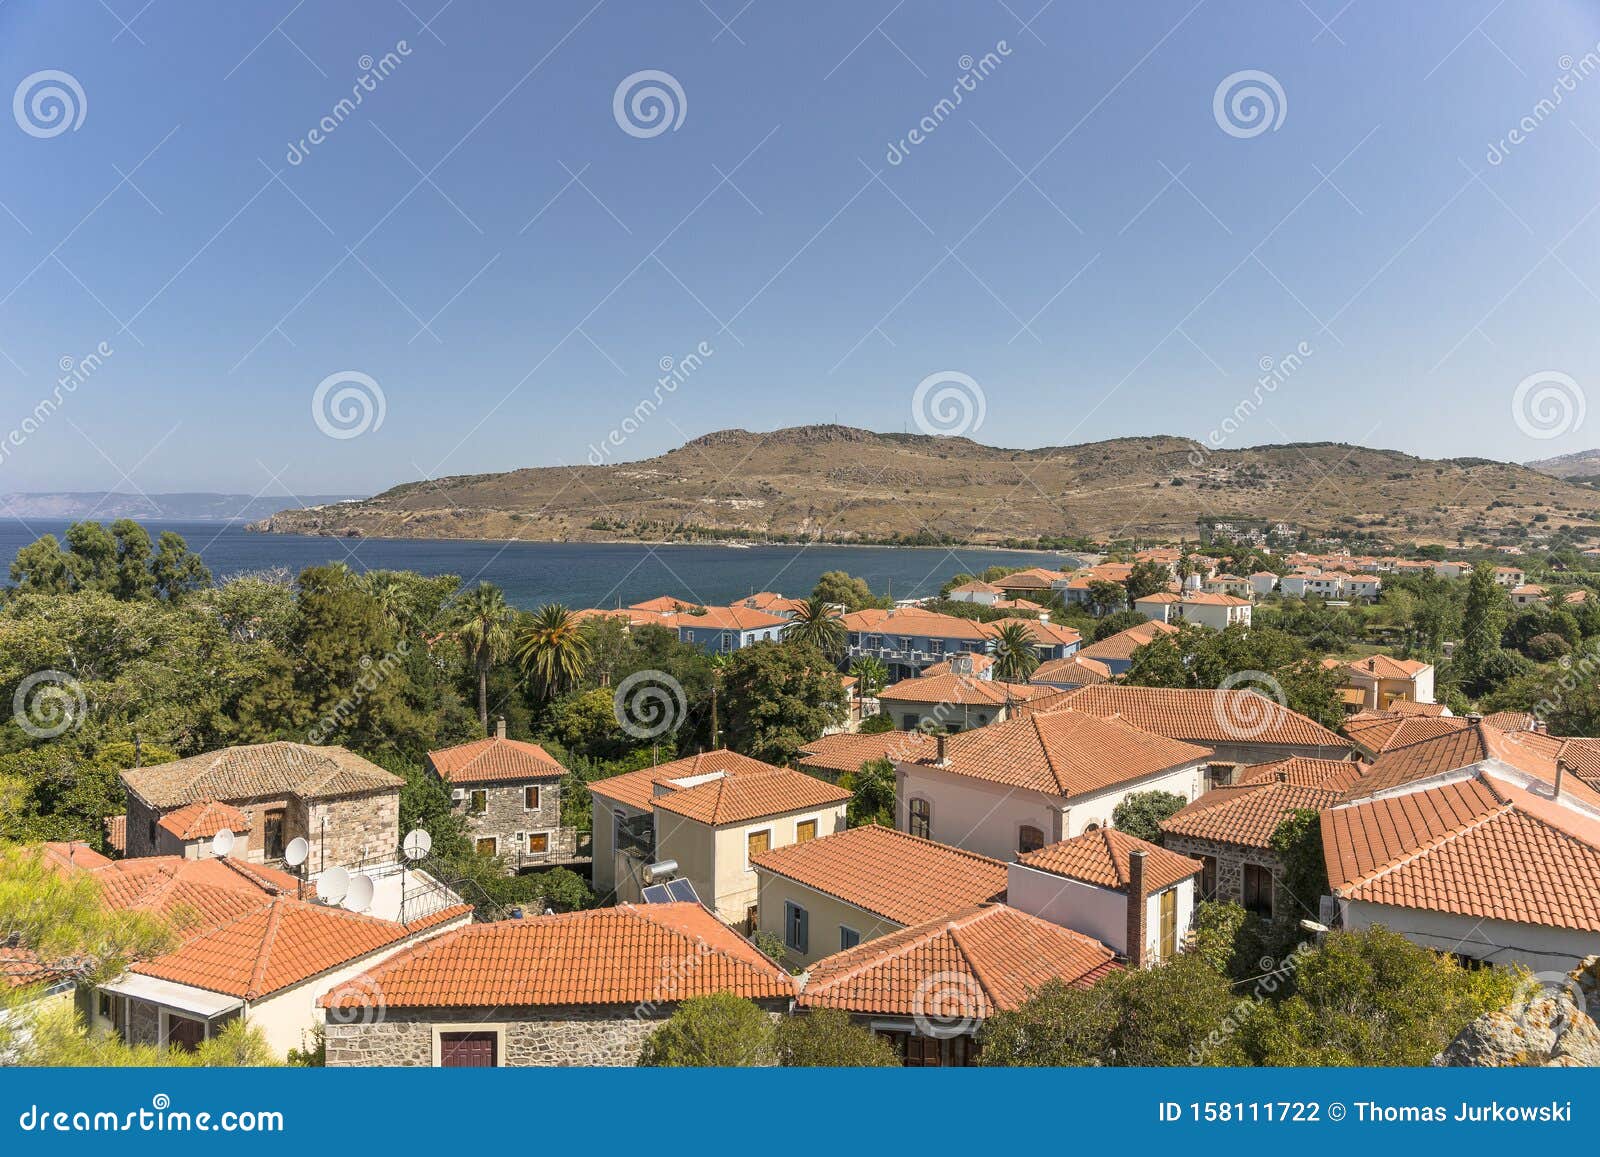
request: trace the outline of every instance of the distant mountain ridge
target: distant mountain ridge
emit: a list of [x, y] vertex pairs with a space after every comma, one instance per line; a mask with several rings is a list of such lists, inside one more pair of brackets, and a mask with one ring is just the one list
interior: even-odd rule
[[[261, 497], [243, 494], [195, 493], [131, 494], [120, 492], [91, 491], [18, 493], [0, 495], [0, 518], [49, 519], [108, 519], [127, 518], [172, 521], [220, 521], [261, 519], [283, 508], [284, 496]], [[321, 507], [346, 501], [354, 496], [338, 495], [315, 495], [302, 500], [307, 504]]]
[[1589, 478], [1600, 477], [1600, 449], [1590, 449], [1526, 463], [1529, 468], [1564, 479]]
[[1027, 450], [990, 447], [966, 438], [875, 432], [835, 424], [756, 432], [734, 429], [711, 432], [654, 458], [617, 464], [539, 467], [402, 484], [369, 499], [316, 509], [283, 511], [252, 526], [262, 531], [392, 537], [596, 541], [656, 541], [723, 536], [748, 540], [814, 538], [842, 541], [941, 536], [976, 545], [1046, 535], [1194, 537], [1198, 518], [1281, 521], [1312, 530], [1367, 530], [1387, 538], [1454, 543], [1458, 533], [1489, 533], [1544, 516], [1542, 529], [1600, 519], [1595, 492], [1516, 464], [1469, 458], [1430, 460], [1394, 451], [1327, 442], [1212, 450], [1191, 439], [1160, 435]]

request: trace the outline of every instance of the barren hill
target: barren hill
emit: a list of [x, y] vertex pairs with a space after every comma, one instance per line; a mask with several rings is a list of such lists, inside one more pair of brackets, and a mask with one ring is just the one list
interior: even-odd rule
[[739, 429], [711, 433], [656, 458], [613, 465], [533, 468], [404, 484], [363, 501], [279, 513], [254, 525], [265, 531], [403, 537], [597, 541], [702, 537], [867, 539], [908, 538], [922, 532], [974, 543], [1048, 535], [1192, 537], [1201, 517], [1280, 520], [1312, 530], [1364, 528], [1388, 538], [1451, 542], [1464, 530], [1472, 538], [1545, 514], [1544, 529], [1591, 520], [1599, 504], [1593, 491], [1523, 466], [1477, 459], [1428, 460], [1397, 452], [1333, 443], [1304, 443], [1208, 452], [1191, 440], [1167, 436], [1133, 437], [1073, 446], [1018, 450], [989, 447], [964, 438], [882, 433], [826, 424], [757, 434]]

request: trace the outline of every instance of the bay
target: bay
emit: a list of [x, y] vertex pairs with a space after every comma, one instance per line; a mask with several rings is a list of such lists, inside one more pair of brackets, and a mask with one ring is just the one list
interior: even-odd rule
[[[407, 569], [430, 575], [454, 574], [470, 585], [484, 580], [502, 588], [510, 604], [525, 609], [556, 601], [572, 607], [614, 607], [664, 594], [702, 604], [724, 605], [758, 591], [773, 590], [795, 597], [807, 595], [823, 572], [840, 569], [867, 580], [874, 592], [904, 598], [933, 595], [947, 578], [958, 572], [976, 573], [991, 565], [1052, 566], [1053, 556], [1041, 553], [972, 548], [853, 547], [821, 544], [754, 546], [745, 549], [705, 545], [684, 545], [488, 542], [403, 539], [361, 539], [251, 533], [234, 524], [145, 521], [153, 539], [166, 528], [177, 531], [201, 555], [217, 579], [280, 567], [295, 575], [305, 567], [344, 562], [354, 570]], [[7, 573], [17, 551], [47, 532], [63, 537], [65, 521], [0, 519], [0, 579]]]

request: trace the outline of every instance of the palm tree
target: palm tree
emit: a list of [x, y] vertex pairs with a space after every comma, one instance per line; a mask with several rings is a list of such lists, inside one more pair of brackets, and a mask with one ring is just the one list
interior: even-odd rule
[[561, 604], [549, 604], [536, 611], [517, 631], [513, 654], [526, 674], [534, 679], [542, 695], [551, 699], [578, 683], [590, 662], [589, 643], [580, 630], [580, 622], [570, 610]]
[[477, 672], [478, 710], [484, 733], [488, 734], [487, 677], [494, 662], [504, 658], [512, 640], [511, 625], [513, 613], [499, 588], [484, 581], [476, 588], [461, 595], [456, 601], [457, 635]]
[[849, 674], [857, 679], [857, 689], [861, 698], [874, 697], [887, 685], [889, 674], [887, 667], [882, 661], [874, 656], [866, 656], [857, 660], [850, 668]]
[[784, 641], [815, 645], [824, 655], [836, 658], [844, 653], [847, 633], [842, 615], [836, 606], [814, 595], [799, 602], [783, 632]]
[[710, 660], [711, 674], [711, 746], [713, 750], [719, 749], [718, 734], [719, 730], [718, 701], [720, 686], [729, 664], [729, 655], [719, 653], [713, 655]]
[[367, 591], [379, 604], [389, 625], [400, 630], [409, 622], [414, 610], [411, 592], [393, 571], [370, 571], [364, 577], [363, 582]]
[[996, 677], [1009, 682], [1026, 682], [1039, 664], [1039, 660], [1031, 631], [1024, 623], [1015, 622], [1004, 625], [995, 637], [994, 669]]

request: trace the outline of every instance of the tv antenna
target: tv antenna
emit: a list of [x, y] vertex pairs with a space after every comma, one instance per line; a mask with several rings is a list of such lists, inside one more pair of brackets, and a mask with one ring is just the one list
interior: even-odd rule
[[233, 832], [227, 828], [223, 828], [214, 835], [210, 844], [211, 852], [218, 858], [226, 858], [232, 851], [236, 842], [236, 838]]
[[351, 884], [350, 874], [344, 867], [336, 866], [325, 869], [319, 876], [317, 882], [318, 897], [328, 904], [338, 904], [348, 894]]

